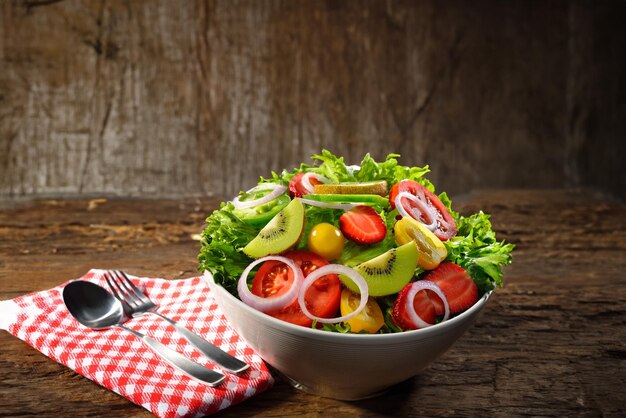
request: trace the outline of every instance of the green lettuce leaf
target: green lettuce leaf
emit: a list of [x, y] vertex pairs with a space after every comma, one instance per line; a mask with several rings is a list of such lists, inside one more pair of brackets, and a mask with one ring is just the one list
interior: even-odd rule
[[290, 171], [284, 169], [281, 173], [272, 172], [270, 178], [265, 178], [261, 177], [260, 183], [266, 182], [270, 182], [287, 185], [292, 177], [300, 173], [311, 172], [322, 175], [333, 182], [347, 182], [356, 181], [352, 172], [345, 163], [343, 157], [337, 157], [329, 151], [324, 149], [320, 155], [312, 155], [313, 165], [301, 163], [300, 166]]
[[213, 274], [216, 283], [220, 284], [232, 293], [235, 293], [237, 280], [252, 259], [242, 252], [243, 248], [257, 235], [260, 229], [247, 225], [233, 214], [234, 207], [232, 203], [222, 204], [221, 209], [214, 211], [206, 220], [207, 225], [201, 236], [201, 248], [198, 258], [200, 271], [208, 271]]
[[313, 160], [321, 161], [321, 165], [316, 169], [312, 170], [318, 174], [322, 175], [335, 183], [342, 182], [351, 182], [356, 180], [352, 173], [345, 164], [343, 157], [338, 157], [326, 150], [322, 150], [321, 155], [313, 155]]
[[400, 165], [397, 160], [398, 154], [389, 154], [383, 162], [377, 162], [367, 153], [360, 164], [360, 169], [354, 173], [356, 181], [369, 181], [386, 180], [389, 187], [402, 180], [408, 179], [416, 181], [433, 191], [434, 188], [431, 182], [424, 177], [430, 171], [428, 166], [420, 167], [409, 167]]
[[511, 263], [512, 259], [511, 253], [514, 248], [514, 244], [508, 244], [503, 241], [498, 242], [490, 221], [490, 216], [481, 211], [468, 217], [458, 216], [456, 222], [458, 231], [456, 236], [444, 243], [448, 252], [446, 260], [456, 263], [468, 271], [478, 286], [481, 294], [490, 291], [496, 286], [502, 286], [503, 267]]

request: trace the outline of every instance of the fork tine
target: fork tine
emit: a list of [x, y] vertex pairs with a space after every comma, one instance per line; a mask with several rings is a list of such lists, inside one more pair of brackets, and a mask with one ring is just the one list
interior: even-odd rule
[[115, 298], [119, 300], [121, 303], [123, 307], [125, 313], [130, 316], [132, 313], [133, 309], [129, 303], [119, 294], [119, 290], [114, 286], [112, 282], [114, 282], [109, 275], [108, 271], [107, 273], [104, 274], [104, 277], [109, 287]]
[[118, 278], [116, 281], [116, 276], [114, 275], [114, 271], [110, 271], [105, 274], [105, 278], [109, 286], [112, 290], [115, 296], [120, 300], [126, 303], [132, 307], [138, 307], [140, 304], [134, 297], [132, 294], [128, 294], [119, 283], [120, 281]]
[[140, 300], [144, 303], [150, 303], [151, 301], [135, 284], [131, 281], [123, 271], [116, 271], [116, 275], [117, 273], [119, 278], [121, 274], [122, 279], [123, 277], [122, 283], [123, 281], [126, 285], [127, 290], [132, 290], [132, 291], [138, 298]]
[[111, 277], [107, 271], [104, 275], [104, 277], [106, 281], [109, 288], [115, 297], [119, 300], [124, 300], [124, 299], [121, 293], [120, 295], [120, 291], [114, 284], [114, 280], [111, 279]]
[[118, 298], [117, 292], [113, 285], [112, 284], [110, 279], [108, 275], [108, 273], [104, 273], [103, 277], [104, 277], [107, 284], [109, 288], [115, 297]]
[[124, 296], [127, 301], [130, 302], [138, 307], [140, 307], [143, 302], [128, 286], [120, 276], [116, 270], [111, 270], [111, 276], [118, 289], [120, 289]]

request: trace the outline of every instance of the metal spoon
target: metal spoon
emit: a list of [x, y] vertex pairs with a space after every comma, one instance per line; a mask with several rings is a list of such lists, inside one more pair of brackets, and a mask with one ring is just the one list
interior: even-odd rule
[[122, 329], [138, 337], [157, 354], [181, 371], [198, 380], [211, 386], [216, 386], [226, 379], [224, 375], [207, 368], [185, 357], [179, 353], [143, 334], [121, 325], [127, 318], [124, 312], [121, 302], [102, 287], [87, 281], [74, 281], [65, 287], [62, 294], [64, 302], [69, 311], [78, 322], [89, 328], [100, 330], [115, 327]]

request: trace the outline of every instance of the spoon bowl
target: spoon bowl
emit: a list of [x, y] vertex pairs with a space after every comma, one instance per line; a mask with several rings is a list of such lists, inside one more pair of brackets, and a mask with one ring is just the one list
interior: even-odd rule
[[80, 323], [88, 328], [101, 329], [113, 327], [124, 322], [125, 318], [123, 307], [120, 301], [102, 287], [87, 281], [75, 281], [68, 284], [63, 291], [63, 299], [66, 306], [74, 318]]

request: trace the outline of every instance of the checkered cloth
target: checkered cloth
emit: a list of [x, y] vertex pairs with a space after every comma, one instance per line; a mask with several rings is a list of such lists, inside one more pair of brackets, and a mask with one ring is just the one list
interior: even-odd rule
[[[143, 407], [160, 417], [200, 416], [213, 413], [240, 402], [270, 387], [274, 381], [262, 360], [231, 328], [211, 295], [208, 285], [199, 277], [173, 281], [151, 278], [133, 278], [133, 282], [143, 288], [149, 297], [161, 306], [158, 312], [175, 320], [217, 346], [251, 365], [250, 370], [239, 376], [229, 374], [206, 358], [175, 332], [172, 326], [154, 315], [147, 315], [129, 320], [126, 325], [159, 341], [199, 363], [225, 374], [226, 380], [216, 388], [210, 387], [190, 378], [162, 360], [135, 336], [116, 328], [98, 331], [82, 327], [70, 314], [62, 301], [62, 290], [66, 283], [47, 291], [38, 292], [0, 303], [0, 326], [52, 359]], [[91, 270], [81, 278], [104, 286], [103, 270]]]

